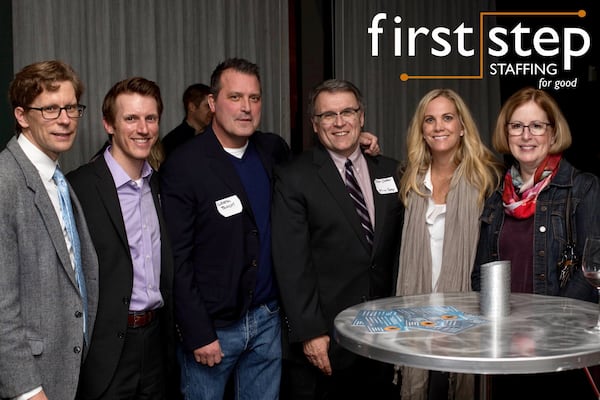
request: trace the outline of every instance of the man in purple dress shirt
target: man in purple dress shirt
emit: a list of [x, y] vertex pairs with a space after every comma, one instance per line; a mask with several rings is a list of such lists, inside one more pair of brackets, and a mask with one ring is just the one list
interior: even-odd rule
[[79, 386], [79, 398], [83, 400], [124, 398], [157, 400], [172, 399], [178, 396], [173, 348], [174, 342], [171, 302], [173, 267], [171, 250], [165, 233], [158, 193], [158, 178], [147, 160], [152, 146], [159, 138], [159, 122], [163, 107], [159, 88], [154, 82], [136, 76], [117, 83], [107, 93], [102, 106], [104, 127], [109, 136], [110, 145], [96, 159], [72, 172], [67, 177], [80, 199], [99, 260], [100, 268], [99, 282], [100, 296], [95, 329], [91, 338], [89, 354], [83, 366]]

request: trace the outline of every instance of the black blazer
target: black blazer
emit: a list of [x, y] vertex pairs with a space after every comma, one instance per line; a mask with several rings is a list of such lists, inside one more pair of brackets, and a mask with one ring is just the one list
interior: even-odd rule
[[[254, 215], [243, 185], [233, 164], [215, 136], [211, 126], [204, 133], [191, 139], [183, 146], [178, 147], [161, 167], [161, 186], [164, 212], [173, 246], [176, 269], [174, 283], [175, 308], [178, 332], [185, 348], [190, 351], [210, 343], [217, 339], [215, 328], [223, 327], [240, 319], [252, 303], [257, 273], [257, 261], [259, 257], [259, 237]], [[273, 165], [290, 158], [289, 146], [280, 136], [256, 131], [252, 134], [249, 141], [256, 149], [264, 167], [271, 181]], [[231, 214], [224, 210], [218, 211], [217, 202], [229, 198], [235, 206]]]
[[[383, 156], [373, 157], [365, 155], [369, 171], [375, 206], [374, 245], [370, 252], [355, 208], [336, 166], [324, 147], [319, 146], [304, 153], [291, 163], [276, 170], [272, 217], [274, 267], [280, 290], [287, 327], [286, 335], [291, 343], [299, 343], [326, 333], [333, 338], [333, 324], [335, 316], [347, 307], [372, 299], [392, 295], [395, 283], [403, 215], [403, 210], [397, 191], [385, 194], [382, 186], [376, 187], [375, 180], [385, 178], [392, 179], [397, 189], [397, 161]], [[332, 339], [329, 354], [333, 369], [345, 366], [354, 358], [349, 352], [344, 351]], [[299, 347], [297, 354], [302, 355]]]
[[[133, 267], [125, 227], [113, 178], [103, 157], [101, 154], [93, 161], [67, 174], [67, 178], [75, 191], [81, 203], [99, 260], [99, 278], [100, 292], [97, 318], [90, 344], [89, 354], [82, 368], [79, 391], [82, 399], [98, 397], [108, 386], [116, 369], [121, 353], [127, 328], [128, 313], [133, 284]], [[150, 181], [152, 193], [159, 221], [161, 234], [161, 269], [160, 286], [164, 304], [160, 312], [160, 319], [167, 365], [168, 379], [176, 379], [174, 348], [175, 341], [172, 302], [173, 258], [160, 205], [157, 173], [153, 173]]]

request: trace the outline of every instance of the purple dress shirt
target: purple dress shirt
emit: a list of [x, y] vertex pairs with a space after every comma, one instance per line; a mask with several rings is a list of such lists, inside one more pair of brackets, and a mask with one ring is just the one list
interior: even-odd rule
[[109, 146], [103, 154], [114, 181], [125, 226], [133, 267], [133, 286], [129, 308], [132, 311], [153, 310], [163, 305], [163, 301], [160, 291], [161, 253], [161, 241], [159, 224], [150, 186], [150, 178], [153, 171], [148, 162], [144, 163], [140, 180], [133, 181], [111, 155]]

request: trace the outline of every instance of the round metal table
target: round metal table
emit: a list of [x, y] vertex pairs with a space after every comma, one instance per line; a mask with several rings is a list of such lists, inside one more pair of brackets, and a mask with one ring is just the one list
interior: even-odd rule
[[435, 305], [453, 306], [464, 313], [479, 315], [479, 292], [465, 292], [461, 293], [438, 293], [380, 299], [359, 304], [342, 311], [335, 319], [335, 339], [344, 347], [362, 356], [389, 363], [426, 369], [452, 372], [482, 374], [516, 374], [549, 372], [580, 368], [600, 364], [600, 336], [585, 332], [585, 328], [595, 324], [598, 314], [598, 305], [592, 303], [569, 298], [518, 293], [512, 293], [510, 299], [510, 315], [499, 320], [490, 321], [455, 334], [418, 330], [369, 333], [364, 326], [353, 326], [352, 323], [360, 310], [388, 310]]

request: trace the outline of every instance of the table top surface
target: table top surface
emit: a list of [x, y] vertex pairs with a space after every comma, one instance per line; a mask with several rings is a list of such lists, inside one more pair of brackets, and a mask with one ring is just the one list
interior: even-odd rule
[[344, 347], [357, 354], [384, 362], [420, 368], [454, 372], [488, 374], [538, 373], [565, 370], [600, 364], [600, 335], [588, 333], [585, 329], [595, 324], [599, 311], [597, 304], [568, 298], [519, 293], [512, 293], [510, 299], [510, 314], [500, 319], [489, 321], [455, 334], [418, 330], [371, 333], [363, 326], [353, 326], [352, 323], [360, 310], [391, 310], [402, 308], [435, 305], [452, 306], [465, 313], [479, 315], [479, 292], [466, 292], [462, 293], [437, 293], [381, 299], [359, 304], [342, 311], [335, 319], [335, 339]]

